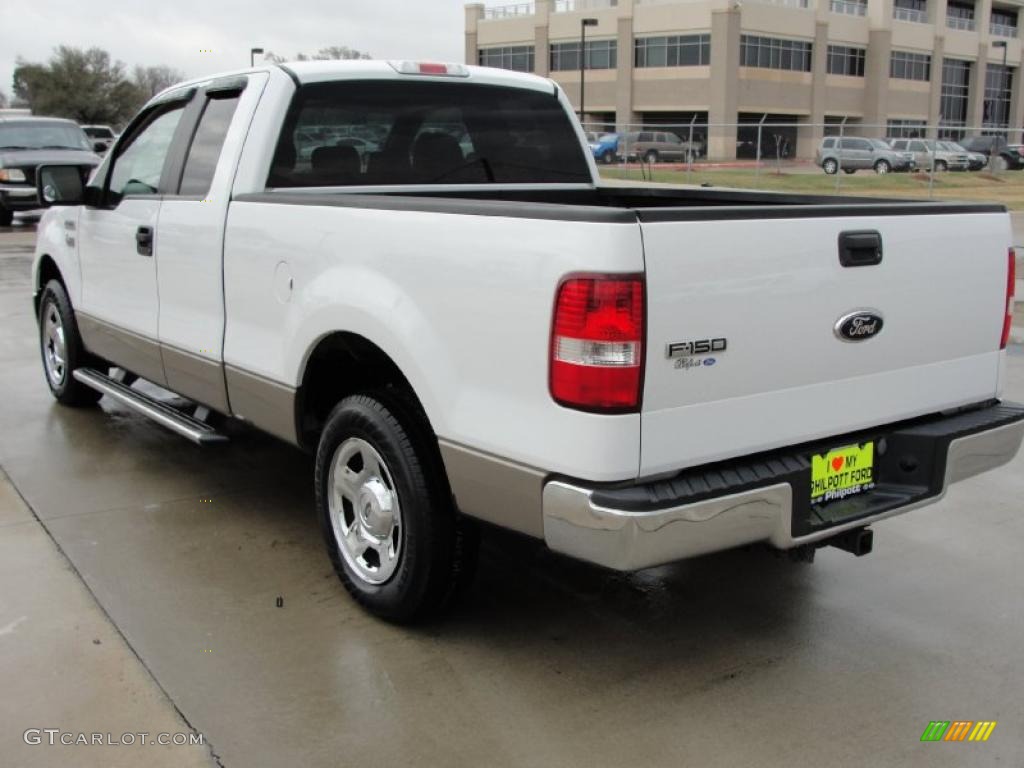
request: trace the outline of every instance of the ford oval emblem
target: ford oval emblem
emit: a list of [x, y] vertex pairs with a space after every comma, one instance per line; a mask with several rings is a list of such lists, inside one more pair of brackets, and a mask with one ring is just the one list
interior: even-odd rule
[[884, 321], [880, 311], [869, 309], [862, 309], [845, 315], [838, 320], [834, 327], [834, 333], [841, 340], [845, 342], [859, 342], [868, 340], [878, 335], [883, 329]]

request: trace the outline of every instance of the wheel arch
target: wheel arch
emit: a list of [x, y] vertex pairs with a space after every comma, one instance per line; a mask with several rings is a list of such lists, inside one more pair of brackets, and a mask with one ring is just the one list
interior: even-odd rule
[[57, 280], [67, 291], [68, 287], [57, 263], [47, 252], [39, 257], [33, 278], [33, 297], [35, 314], [38, 318], [43, 289], [50, 280]]
[[436, 435], [424, 405], [409, 379], [392, 357], [380, 345], [356, 332], [336, 331], [320, 337], [305, 356], [295, 400], [295, 420], [297, 441], [303, 449], [314, 450], [329, 413], [339, 401], [352, 394], [371, 391], [387, 393], [413, 416], [420, 420], [436, 444]]

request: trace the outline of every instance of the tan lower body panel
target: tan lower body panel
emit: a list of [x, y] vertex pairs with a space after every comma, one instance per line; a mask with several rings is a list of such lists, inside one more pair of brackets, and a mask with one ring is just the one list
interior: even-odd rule
[[466, 515], [541, 539], [544, 534], [542, 504], [545, 473], [441, 439], [439, 445], [449, 481], [459, 510]]
[[162, 354], [168, 389], [222, 413], [229, 413], [229, 409], [223, 367], [219, 362], [188, 353], [167, 345], [161, 345]]
[[299, 444], [295, 419], [295, 408], [296, 390], [292, 388], [251, 373], [226, 365], [224, 369], [228, 395], [233, 415], [267, 432], [295, 445]]
[[162, 386], [166, 386], [166, 377], [159, 343], [155, 341], [117, 327], [77, 310], [75, 314], [80, 335], [87, 350], [139, 376]]

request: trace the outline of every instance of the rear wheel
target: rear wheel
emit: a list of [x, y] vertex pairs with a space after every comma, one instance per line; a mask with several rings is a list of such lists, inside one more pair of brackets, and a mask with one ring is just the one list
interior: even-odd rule
[[316, 461], [316, 497], [322, 532], [335, 570], [351, 596], [371, 613], [388, 620], [405, 623], [427, 618], [445, 608], [471, 576], [476, 550], [475, 528], [456, 512], [432, 436], [414, 407], [395, 397], [365, 394], [347, 397], [332, 411], [320, 440]]
[[649, 164], [654, 164], [658, 163], [659, 159], [659, 155], [657, 151], [653, 150], [649, 150], [644, 156], [645, 162]]
[[1009, 161], [1004, 155], [995, 155], [992, 159], [993, 168], [998, 171], [1005, 171], [1009, 169]]
[[935, 171], [940, 172], [944, 172], [948, 170], [948, 165], [946, 161], [941, 160], [937, 160], [934, 165]]
[[888, 161], [884, 160], [879, 160], [874, 164], [874, 169], [876, 173], [882, 175], [890, 173], [892, 169], [891, 165]]
[[82, 344], [72, 308], [64, 287], [58, 280], [51, 280], [46, 285], [40, 303], [39, 328], [40, 350], [47, 383], [55, 399], [62, 404], [72, 406], [86, 406], [95, 404], [102, 397], [101, 393], [86, 386], [74, 379], [73, 374], [78, 367], [90, 367], [92, 360]]
[[[837, 173], [839, 169], [838, 162], [833, 158], [828, 158], [823, 161], [822, 167], [825, 173], [829, 175], [833, 175]], [[851, 172], [848, 168], [846, 172]]]

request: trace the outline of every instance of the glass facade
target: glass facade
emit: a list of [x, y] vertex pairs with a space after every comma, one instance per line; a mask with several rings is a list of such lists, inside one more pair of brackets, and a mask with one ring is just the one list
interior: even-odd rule
[[710, 34], [666, 36], [636, 38], [634, 65], [639, 68], [652, 67], [707, 66], [710, 62]]
[[[617, 67], [617, 42], [613, 40], [588, 40], [586, 44], [586, 70], [614, 69]], [[580, 67], [580, 45], [578, 41], [562, 43], [552, 43], [550, 47], [550, 71], [578, 71]]]
[[750, 35], [741, 35], [740, 66], [804, 72], [811, 72], [812, 43], [792, 40]]
[[969, 97], [969, 87], [972, 65], [969, 61], [945, 58], [942, 65], [942, 77], [940, 101], [940, 119], [939, 138], [957, 140], [964, 137], [963, 127], [967, 124]]
[[478, 63], [482, 66], [500, 68], [522, 72], [532, 73], [535, 69], [535, 53], [534, 46], [509, 46], [480, 49]]
[[891, 58], [890, 77], [894, 78], [921, 81], [930, 81], [931, 59], [930, 54], [924, 54], [901, 51], [892, 51]]
[[986, 69], [982, 125], [985, 128], [1005, 129], [1009, 127], [1010, 106], [1013, 68], [989, 63]]
[[866, 50], [862, 48], [834, 45], [828, 45], [827, 70], [828, 74], [842, 75], [858, 77], [864, 77], [865, 69]]

